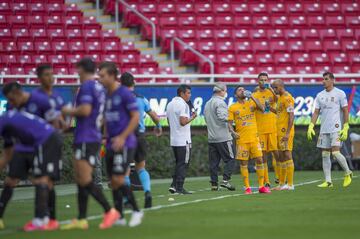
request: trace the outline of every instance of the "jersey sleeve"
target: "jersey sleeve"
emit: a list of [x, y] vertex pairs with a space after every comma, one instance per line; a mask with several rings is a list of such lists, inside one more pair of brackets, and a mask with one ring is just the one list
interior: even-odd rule
[[233, 105], [229, 107], [228, 112], [228, 121], [233, 121], [234, 119], [234, 109]]
[[178, 104], [180, 114], [178, 115], [181, 117], [185, 117], [189, 118], [189, 108], [187, 104], [185, 103], [180, 103], [182, 104]]
[[341, 108], [348, 106], [347, 98], [345, 92], [342, 91], [339, 97], [340, 97], [340, 104]]
[[85, 83], [86, 84], [82, 84], [79, 90], [78, 96], [78, 100], [77, 104], [79, 105], [84, 104], [92, 104], [94, 99], [93, 96], [93, 89], [91, 84]]
[[138, 106], [135, 96], [129, 91], [124, 91], [125, 93], [124, 92], [124, 96], [123, 98], [126, 109], [130, 112], [134, 111], [138, 111]]
[[145, 98], [143, 98], [144, 106], [144, 110], [146, 113], [152, 111], [152, 109], [151, 109], [149, 101]]
[[285, 105], [286, 111], [289, 113], [294, 112], [294, 100], [292, 96], [287, 96], [284, 103]]

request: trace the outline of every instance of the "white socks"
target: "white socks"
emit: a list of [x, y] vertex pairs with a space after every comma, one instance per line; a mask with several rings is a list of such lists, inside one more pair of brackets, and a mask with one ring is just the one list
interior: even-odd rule
[[341, 151], [337, 151], [333, 152], [333, 155], [347, 175], [351, 173], [351, 171], [348, 166], [346, 159], [340, 152]]
[[326, 182], [332, 182], [331, 177], [331, 161], [330, 157], [331, 153], [328, 151], [322, 151], [322, 164], [323, 170], [325, 177]]

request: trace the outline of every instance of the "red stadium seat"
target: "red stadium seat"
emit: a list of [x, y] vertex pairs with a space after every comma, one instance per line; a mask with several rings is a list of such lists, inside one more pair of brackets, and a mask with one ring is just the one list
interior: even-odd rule
[[34, 43], [35, 47], [35, 51], [37, 51], [37, 53], [41, 53], [41, 54], [45, 53], [49, 53], [53, 51], [51, 45], [49, 41], [37, 41]]
[[287, 12], [291, 14], [300, 14], [304, 12], [304, 7], [302, 3], [301, 2], [297, 2], [291, 3], [291, 2], [286, 4], [287, 6]]

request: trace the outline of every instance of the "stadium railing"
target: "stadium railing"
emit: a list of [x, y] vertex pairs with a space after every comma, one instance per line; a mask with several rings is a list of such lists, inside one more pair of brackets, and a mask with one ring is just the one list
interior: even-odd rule
[[[218, 79], [222, 80], [227, 79], [231, 79], [232, 81], [226, 83], [231, 84], [236, 84], [238, 83], [246, 85], [247, 84], [256, 84], [257, 75], [253, 74], [154, 74], [138, 75], [134, 74], [135, 79], [149, 79], [149, 82], [144, 82], [138, 83], [144, 85], [149, 84], [165, 84], [188, 83], [201, 85], [202, 84], [207, 85], [211, 83], [211, 79]], [[272, 79], [282, 79], [288, 84], [298, 84], [305, 85], [307, 84], [312, 85], [317, 84], [321, 84], [322, 74], [271, 74], [270, 77]], [[350, 73], [344, 74], [338, 73], [340, 74], [335, 74], [335, 77], [341, 79], [350, 79], [345, 81], [339, 81], [338, 83], [344, 84], [359, 85], [360, 83], [360, 73]], [[79, 83], [77, 75], [54, 75], [55, 80], [55, 84], [68, 85], [78, 85]], [[4, 84], [4, 79], [16, 80], [17, 79], [25, 79], [25, 84], [35, 84], [30, 79], [37, 79], [37, 75], [4, 75], [0, 74], [0, 84]], [[58, 79], [75, 79], [75, 81], [70, 83], [61, 83]], [[163, 81], [157, 82], [158, 79], [168, 79], [167, 83]], [[317, 81], [306, 81], [306, 79], [317, 79]], [[175, 79], [180, 81], [174, 82], [169, 79]], [[245, 81], [246, 78], [250, 81]]]

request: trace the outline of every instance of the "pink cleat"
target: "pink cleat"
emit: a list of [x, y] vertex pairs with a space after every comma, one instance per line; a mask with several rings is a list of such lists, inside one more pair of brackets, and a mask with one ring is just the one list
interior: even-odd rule
[[112, 208], [109, 212], [105, 213], [104, 216], [103, 221], [99, 226], [100, 229], [106, 229], [112, 227], [115, 223], [120, 217], [120, 214], [116, 209]]
[[23, 226], [23, 230], [27, 232], [36, 231], [41, 231], [45, 230], [45, 226], [43, 225], [40, 226], [33, 223], [33, 221], [29, 221], [31, 222], [26, 223], [24, 227]]
[[259, 193], [268, 194], [272, 193], [271, 192], [271, 191], [268, 187], [264, 187], [264, 186], [260, 188], [259, 189]]
[[245, 194], [248, 195], [252, 194], [252, 191], [250, 187], [245, 189]]
[[51, 231], [59, 229], [59, 225], [60, 226], [58, 221], [54, 219], [50, 219], [47, 225], [45, 225], [45, 230]]

